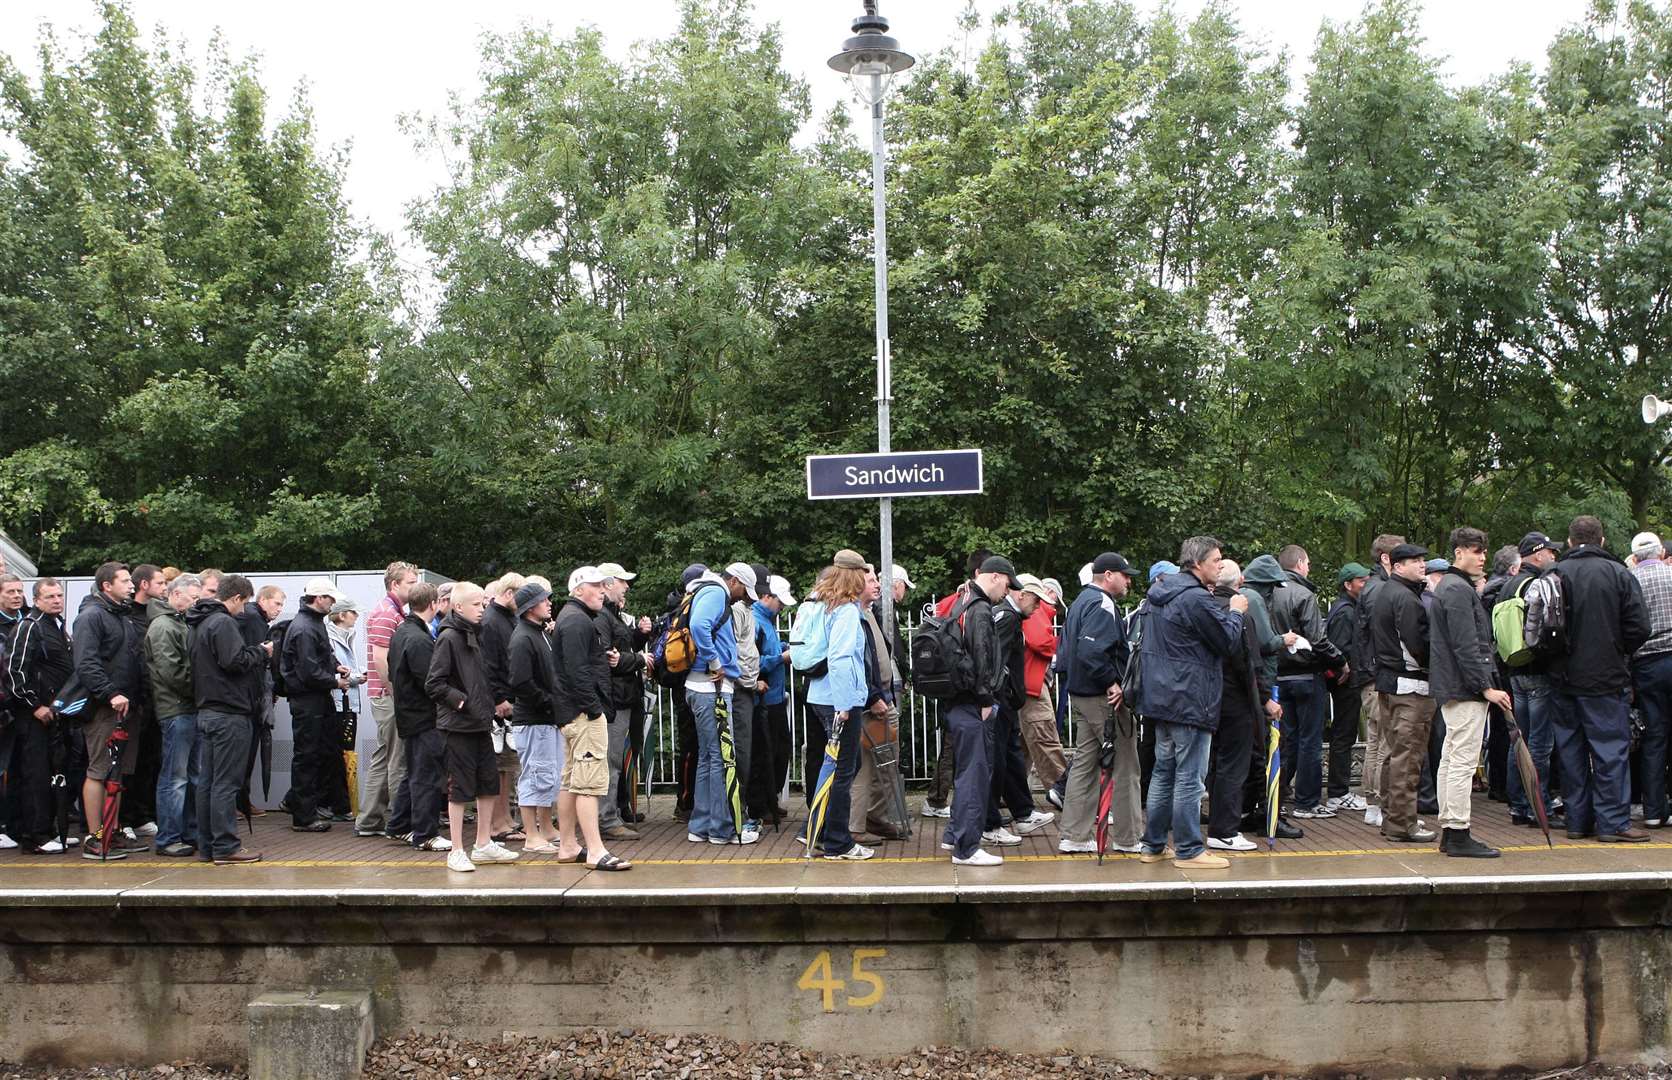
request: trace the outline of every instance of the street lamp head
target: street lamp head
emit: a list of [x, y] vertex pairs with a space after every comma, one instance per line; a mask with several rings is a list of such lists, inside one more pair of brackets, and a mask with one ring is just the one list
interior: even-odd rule
[[901, 49], [898, 42], [887, 34], [890, 22], [877, 11], [877, 0], [865, 0], [865, 13], [852, 22], [853, 36], [845, 41], [843, 50], [828, 61], [831, 68], [848, 76], [861, 100], [868, 105], [873, 105], [886, 97], [894, 76], [915, 65], [915, 58]]

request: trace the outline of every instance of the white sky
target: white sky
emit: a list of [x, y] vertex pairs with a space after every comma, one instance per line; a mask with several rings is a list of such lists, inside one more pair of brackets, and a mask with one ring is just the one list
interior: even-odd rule
[[[405, 251], [403, 208], [446, 178], [440, 162], [421, 155], [397, 124], [401, 113], [437, 114], [446, 109], [450, 93], [475, 93], [480, 34], [509, 31], [524, 23], [550, 23], [561, 35], [587, 22], [600, 28], [612, 53], [624, 56], [634, 41], [664, 35], [677, 24], [678, 0], [544, 0], [480, 0], [472, 4], [434, 0], [292, 0], [284, 4], [227, 3], [223, 0], [129, 0], [146, 38], [160, 24], [200, 55], [212, 32], [219, 28], [233, 56], [258, 54], [264, 84], [281, 109], [299, 83], [306, 83], [322, 141], [351, 149], [345, 190], [355, 213], [377, 230], [394, 234]], [[1483, 81], [1517, 59], [1541, 65], [1545, 46], [1560, 28], [1583, 17], [1586, 0], [1434, 0], [1422, 18], [1429, 49], [1448, 59], [1447, 70], [1461, 84]], [[860, 0], [755, 0], [757, 18], [782, 25], [787, 66], [810, 80], [817, 118], [845, 95], [845, 82], [825, 66], [862, 8]], [[1294, 60], [1290, 74], [1298, 88], [1321, 21], [1349, 21], [1361, 12], [1357, 0], [1231, 0], [1245, 30], [1275, 51], [1286, 49]], [[0, 49], [33, 73], [38, 24], [49, 20], [61, 32], [96, 29], [98, 17], [92, 0], [0, 0]], [[967, 0], [882, 0], [902, 46], [922, 56], [961, 41], [956, 21]], [[1179, 0], [1174, 6], [1188, 17], [1204, 0]], [[1002, 0], [974, 0], [984, 14], [1000, 8]], [[1145, 11], [1154, 11], [1156, 0], [1138, 0]]]

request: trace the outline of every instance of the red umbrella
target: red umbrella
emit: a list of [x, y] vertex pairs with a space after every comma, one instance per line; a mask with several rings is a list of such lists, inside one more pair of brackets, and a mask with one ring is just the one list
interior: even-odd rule
[[104, 781], [105, 795], [101, 816], [100, 843], [101, 862], [106, 860], [117, 828], [119, 799], [124, 789], [122, 781], [122, 757], [129, 734], [125, 727], [126, 718], [124, 714], [119, 716], [116, 727], [107, 741], [106, 750], [109, 760], [109, 769]]

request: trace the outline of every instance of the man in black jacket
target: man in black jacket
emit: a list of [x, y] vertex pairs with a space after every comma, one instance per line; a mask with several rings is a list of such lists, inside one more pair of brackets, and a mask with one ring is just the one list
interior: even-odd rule
[[[1252, 851], [1257, 846], [1241, 834], [1240, 828], [1245, 808], [1245, 787], [1259, 735], [1265, 734], [1272, 711], [1281, 708], [1272, 698], [1273, 682], [1267, 678], [1256, 622], [1246, 613], [1242, 621], [1242, 644], [1222, 661], [1219, 721], [1211, 744], [1208, 787], [1210, 808], [1206, 845], [1215, 850]], [[1240, 594], [1244, 580], [1238, 563], [1223, 559], [1212, 592], [1215, 603], [1228, 611], [1231, 598]]]
[[1328, 705], [1327, 691], [1320, 673], [1327, 667], [1343, 665], [1344, 660], [1327, 637], [1317, 598], [1317, 588], [1310, 580], [1309, 554], [1298, 545], [1290, 545], [1279, 551], [1278, 560], [1287, 580], [1273, 591], [1269, 612], [1277, 634], [1292, 632], [1304, 638], [1310, 647], [1279, 653], [1278, 686], [1284, 716], [1281, 722], [1282, 789], [1286, 803], [1293, 794], [1293, 816], [1300, 819], [1334, 817], [1334, 812], [1322, 804], [1322, 741]]
[[425, 687], [435, 645], [429, 628], [439, 599], [437, 586], [421, 581], [413, 585], [407, 596], [407, 613], [390, 639], [387, 658], [394, 719], [406, 765], [393, 805], [392, 824], [404, 816], [411, 823], [410, 844], [420, 851], [449, 852], [453, 848], [450, 839], [439, 836], [439, 823], [446, 806], [445, 740], [436, 726], [435, 708]]
[[1499, 851], [1474, 839], [1470, 833], [1471, 787], [1486, 730], [1489, 703], [1503, 708], [1510, 704], [1509, 694], [1494, 686], [1496, 675], [1491, 627], [1475, 586], [1485, 569], [1487, 538], [1485, 532], [1465, 526], [1455, 529], [1449, 538], [1454, 557], [1435, 588], [1430, 614], [1430, 681], [1432, 696], [1444, 713], [1446, 734], [1440, 759], [1438, 791], [1442, 852], [1454, 857], [1497, 858]]
[[331, 822], [319, 820], [318, 811], [326, 780], [326, 755], [333, 752], [334, 735], [332, 722], [335, 712], [330, 696], [331, 691], [347, 688], [349, 672], [337, 662], [325, 626], [325, 615], [343, 595], [324, 577], [309, 580], [300, 598], [300, 608], [284, 636], [280, 665], [282, 678], [290, 705], [293, 739], [290, 803], [293, 831], [321, 833], [330, 830]]
[[1370, 698], [1365, 716], [1365, 734], [1366, 746], [1363, 767], [1364, 790], [1367, 804], [1363, 819], [1367, 825], [1380, 826], [1383, 820], [1382, 779], [1384, 775], [1389, 728], [1385, 713], [1385, 701], [1375, 682], [1377, 666], [1375, 645], [1371, 628], [1376, 593], [1389, 579], [1391, 572], [1391, 552], [1406, 541], [1402, 536], [1381, 533], [1372, 543], [1371, 573], [1358, 599], [1357, 651], [1350, 657], [1351, 667], [1348, 681], [1364, 679]]
[[[988, 756], [991, 774], [989, 805], [982, 838], [983, 845], [1019, 846], [1022, 837], [1048, 824], [1055, 816], [1035, 808], [1027, 780], [1027, 765], [1020, 738], [1020, 708], [1026, 703], [1025, 680], [1025, 643], [1022, 624], [1038, 602], [1038, 595], [1026, 592], [1029, 583], [1038, 588], [1036, 578], [1029, 581], [1022, 588], [993, 603], [993, 619], [998, 648], [1005, 669], [989, 730]], [[1010, 810], [1014, 831], [1003, 826], [1001, 803]]]
[[[556, 618], [553, 648], [559, 679], [554, 705], [565, 752], [557, 810], [560, 839], [559, 861], [584, 857], [590, 867], [603, 870], [630, 870], [630, 864], [607, 851], [599, 830], [599, 800], [607, 796], [609, 787], [607, 716], [611, 709], [610, 667], [621, 658], [618, 652], [605, 638], [594, 615], [603, 608], [605, 576], [594, 566], [581, 566], [572, 573], [568, 582], [569, 598]], [[577, 823], [585, 848], [574, 847]]]
[[1639, 581], [1607, 549], [1600, 520], [1586, 515], [1575, 518], [1569, 528], [1568, 550], [1555, 565], [1565, 596], [1567, 653], [1553, 661], [1551, 672], [1559, 691], [1555, 718], [1556, 751], [1560, 758], [1568, 837], [1578, 839], [1593, 835], [1603, 842], [1644, 842], [1649, 834], [1631, 826], [1629, 780], [1631, 655], [1652, 636], [1651, 621]]
[[1326, 636], [1346, 660], [1334, 668], [1330, 686], [1331, 718], [1327, 734], [1329, 754], [1327, 809], [1338, 813], [1363, 811], [1369, 808], [1366, 799], [1350, 792], [1352, 753], [1373, 692], [1371, 682], [1351, 662], [1361, 652], [1358, 645], [1360, 596], [1371, 575], [1370, 570], [1355, 562], [1348, 562], [1337, 574], [1339, 593], [1325, 620]]
[[531, 580], [515, 592], [515, 608], [519, 620], [510, 640], [507, 681], [512, 694], [512, 738], [519, 756], [517, 792], [526, 838], [524, 853], [549, 854], [557, 852], [559, 834], [552, 816], [560, 794], [559, 779], [562, 758], [557, 730], [556, 699], [557, 687], [552, 645], [544, 629], [551, 616], [550, 590]]
[[[1119, 553], [1104, 552], [1091, 563], [1091, 582], [1075, 599], [1066, 616], [1056, 661], [1076, 718], [1074, 760], [1081, 764], [1067, 773], [1058, 851], [1065, 854], [1095, 852], [1096, 809], [1100, 793], [1100, 770], [1090, 767], [1100, 754], [1102, 740], [1113, 713], [1122, 703], [1122, 688], [1131, 655], [1126, 620], [1117, 600], [1126, 596], [1138, 571]], [[1136, 854], [1143, 823], [1135, 723], [1128, 709], [1113, 730], [1115, 751], [1110, 829], [1107, 836], [1111, 849]]]
[[495, 752], [501, 781], [492, 803], [491, 826], [494, 835], [517, 839], [517, 825], [510, 813], [510, 797], [516, 787], [519, 762], [517, 752], [510, 742], [511, 694], [508, 679], [509, 640], [516, 627], [515, 594], [529, 580], [516, 572], [507, 572], [487, 587], [488, 604], [480, 625], [480, 645], [484, 671], [495, 700], [494, 728], [502, 747]]
[[643, 672], [648, 666], [643, 648], [646, 639], [623, 606], [635, 575], [616, 563], [605, 563], [598, 568], [603, 577], [604, 602], [596, 617], [618, 659], [611, 667], [611, 697], [608, 717], [610, 792], [600, 805], [600, 830], [606, 840], [639, 840], [639, 834], [624, 817], [622, 784], [633, 782], [623, 775], [629, 749], [633, 746], [636, 721], [643, 709]]
[[54, 771], [65, 771], [62, 761], [55, 770], [52, 765], [53, 752], [64, 745], [62, 726], [70, 721], [55, 718], [50, 705], [71, 676], [72, 660], [62, 615], [65, 598], [61, 582], [47, 576], [34, 582], [32, 611], [23, 617], [14, 635], [7, 658], [7, 682], [17, 733], [9, 772], [17, 788], [18, 819], [16, 840], [25, 853], [56, 854], [65, 852], [64, 839], [57, 836], [52, 803]]
[[970, 661], [970, 688], [944, 703], [956, 772], [949, 823], [944, 832], [943, 845], [951, 849], [955, 865], [994, 866], [1002, 864], [1003, 859], [981, 848], [991, 783], [988, 728], [1002, 691], [1005, 668], [993, 622], [993, 605], [1003, 600], [1008, 590], [1021, 588], [1012, 563], [1003, 557], [990, 556], [981, 563], [979, 569], [965, 589], [958, 620], [962, 629], [964, 650]]
[[129, 612], [132, 584], [126, 564], [108, 561], [96, 570], [93, 593], [82, 603], [71, 639], [75, 669], [96, 711], [83, 730], [89, 763], [82, 793], [89, 838], [83, 849], [84, 858], [97, 859], [115, 856], [118, 851], [147, 849], [150, 844], [125, 842], [120, 836], [103, 837], [101, 832], [105, 798], [105, 782], [112, 770], [110, 745], [119, 728], [124, 732], [118, 767], [123, 778], [131, 778], [137, 766], [139, 717], [133, 706], [143, 695], [143, 666], [140, 654], [140, 638]]
[[[1554, 744], [1554, 691], [1546, 658], [1535, 655], [1524, 664], [1510, 669], [1510, 684], [1515, 718], [1534, 762], [1547, 815], [1553, 811], [1554, 798], [1550, 788], [1550, 765]], [[1524, 535], [1519, 544], [1520, 568], [1500, 586], [1497, 600], [1499, 604], [1519, 598], [1524, 600], [1527, 588], [1554, 566], [1560, 551], [1560, 546], [1544, 533], [1535, 531]], [[1528, 793], [1524, 789], [1518, 768], [1507, 769], [1506, 787], [1513, 825], [1534, 826], [1537, 822]]]
[[1417, 819], [1417, 791], [1435, 708], [1429, 684], [1429, 624], [1421, 596], [1426, 590], [1426, 548], [1402, 543], [1389, 552], [1390, 576], [1375, 593], [1370, 626], [1376, 657], [1376, 686], [1382, 702], [1381, 725], [1385, 751], [1380, 777], [1382, 809], [1380, 829], [1383, 837], [1393, 841], [1427, 843], [1437, 837]]
[[254, 592], [248, 578], [234, 574], [221, 578], [214, 598], [200, 598], [184, 616], [189, 629], [193, 695], [198, 731], [198, 770], [200, 785], [196, 799], [200, 858], [222, 865], [258, 862], [261, 854], [244, 849], [238, 836], [237, 801], [246, 772], [253, 721], [249, 708], [271, 653], [271, 643], [249, 644], [235, 621]]

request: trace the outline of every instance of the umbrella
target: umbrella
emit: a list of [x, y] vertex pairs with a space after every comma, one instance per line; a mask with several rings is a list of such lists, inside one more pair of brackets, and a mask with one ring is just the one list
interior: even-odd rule
[[901, 840], [911, 837], [910, 815], [907, 810], [899, 764], [899, 753], [897, 729], [893, 740], [877, 742], [871, 738], [868, 724], [860, 729], [872, 762], [878, 784], [887, 792], [889, 821], [892, 830]]
[[126, 713], [119, 715], [117, 726], [107, 741], [106, 748], [110, 765], [105, 782], [105, 797], [101, 814], [100, 842], [101, 861], [107, 858], [117, 825], [120, 797], [124, 789], [122, 781], [122, 758], [129, 734], [126, 728]]
[[1504, 709], [1512, 755], [1522, 782], [1523, 790], [1532, 806], [1537, 820], [1545, 836], [1548, 846], [1553, 847], [1543, 792], [1540, 785], [1537, 769], [1529, 749], [1510, 709]]
[[[1280, 786], [1281, 764], [1280, 741], [1280, 713], [1278, 718], [1273, 718], [1269, 723], [1268, 753], [1266, 783], [1266, 834], [1269, 848], [1274, 848], [1280, 807]], [[1273, 701], [1278, 700], [1277, 690], [1273, 689]]]
[[724, 770], [724, 781], [727, 800], [731, 808], [734, 826], [740, 837], [744, 827], [745, 819], [741, 797], [735, 754], [734, 739], [727, 700], [723, 694], [716, 693], [715, 710], [719, 750]]
[[273, 724], [269, 721], [262, 725], [258, 742], [258, 755], [264, 802], [270, 798], [273, 752]]
[[842, 713], [837, 713], [829, 732], [809, 811], [806, 857], [810, 858], [822, 832], [834, 777], [837, 767], [839, 755], [839, 742], [846, 720]]
[[71, 799], [67, 783], [68, 765], [72, 754], [70, 729], [67, 723], [55, 716], [49, 728], [49, 766], [51, 773], [50, 785], [54, 796], [54, 821], [59, 842], [64, 845], [68, 845], [67, 826]]
[[1114, 769], [1116, 754], [1116, 718], [1118, 710], [1111, 710], [1101, 736], [1099, 752], [1100, 785], [1095, 829], [1099, 864], [1101, 865], [1105, 854], [1114, 787]]

